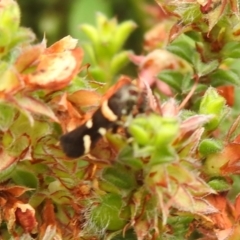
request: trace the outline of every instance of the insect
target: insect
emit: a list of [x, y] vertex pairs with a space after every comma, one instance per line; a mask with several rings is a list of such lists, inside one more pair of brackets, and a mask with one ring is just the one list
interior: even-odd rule
[[106, 134], [107, 130], [116, 127], [121, 119], [122, 116], [127, 115], [132, 111], [137, 102], [139, 98], [140, 93], [138, 87], [130, 82], [127, 82], [119, 88], [111, 95], [103, 100], [100, 106], [94, 113], [91, 118], [87, 120], [84, 124], [78, 127], [72, 131], [63, 135], [60, 139], [61, 147], [62, 145], [63, 150], [68, 157], [76, 158], [88, 153], [95, 145], [100, 138]]

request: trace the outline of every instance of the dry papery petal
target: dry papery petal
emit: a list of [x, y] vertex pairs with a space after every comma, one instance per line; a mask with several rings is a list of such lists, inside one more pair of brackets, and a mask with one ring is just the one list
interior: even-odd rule
[[214, 116], [208, 115], [197, 115], [190, 117], [182, 122], [180, 126], [181, 132], [181, 134], [195, 130], [198, 128], [202, 127], [205, 123], [209, 122], [213, 117]]
[[16, 60], [15, 64], [14, 65], [17, 71], [20, 73], [22, 72], [31, 66], [35, 64], [34, 63], [36, 64], [39, 59], [41, 55], [44, 51], [46, 47], [46, 45], [45, 43], [41, 43], [36, 45], [30, 46], [28, 46], [22, 49], [22, 51]]
[[215, 232], [217, 237], [217, 240], [225, 240], [229, 239], [229, 237], [233, 234], [234, 230], [233, 228], [229, 228], [229, 229], [220, 230], [216, 230]]
[[144, 56], [129, 55], [130, 60], [139, 66], [140, 70], [139, 71], [139, 77], [143, 79], [151, 86], [155, 84], [156, 84], [157, 88], [163, 93], [168, 96], [172, 96], [174, 94], [173, 93], [170, 87], [164, 82], [156, 78], [157, 74], [159, 74], [162, 70], [169, 69], [177, 69], [181, 67], [180, 61], [176, 56], [169, 52], [160, 48], [149, 53], [148, 55]]
[[83, 57], [83, 50], [80, 48], [75, 48], [75, 49], [53, 54], [46, 54], [42, 56], [40, 61], [37, 67], [36, 71], [31, 74], [23, 75], [22, 76], [25, 82], [30, 88], [37, 89], [41, 88], [50, 90], [52, 91], [61, 89], [69, 84], [76, 75], [79, 72]]
[[172, 117], [177, 116], [179, 112], [178, 107], [178, 105], [174, 98], [170, 98], [167, 102], [163, 103], [161, 107], [162, 115], [165, 117]]
[[[138, 84], [146, 87], [143, 89], [146, 91], [147, 95], [147, 101], [149, 106], [152, 111], [157, 113], [161, 114], [160, 100], [157, 99], [153, 94], [152, 90], [149, 85], [144, 79], [140, 78], [138, 80]], [[141, 81], [142, 83], [142, 84], [140, 83]]]
[[44, 54], [50, 54], [62, 52], [67, 50], [71, 50], [77, 47], [78, 40], [73, 38], [69, 35], [68, 35], [55, 43], [45, 50]]
[[180, 65], [179, 61], [176, 56], [169, 52], [165, 50], [162, 49], [158, 49], [151, 52], [147, 55], [145, 57], [142, 62], [139, 63], [140, 70], [146, 69], [147, 70], [153, 75], [151, 76], [155, 76], [163, 70], [166, 69], [177, 69], [181, 66]]
[[147, 50], [153, 49], [160, 45], [158, 44], [165, 45], [166, 45], [168, 41], [169, 29], [172, 24], [170, 21], [166, 20], [157, 24], [146, 33], [144, 37], [144, 48]]

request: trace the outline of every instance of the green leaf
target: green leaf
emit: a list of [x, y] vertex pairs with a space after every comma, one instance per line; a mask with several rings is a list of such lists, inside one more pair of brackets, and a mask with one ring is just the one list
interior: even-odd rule
[[165, 71], [161, 71], [161, 72], [158, 76], [158, 78], [162, 81], [166, 83], [172, 88], [176, 91], [180, 93], [182, 90], [182, 84], [184, 77], [185, 76], [181, 73], [177, 71], [171, 70], [163, 70]]
[[181, 36], [170, 44], [167, 48], [167, 50], [173, 53], [186, 60], [187, 62], [192, 63], [192, 57], [195, 52], [196, 52], [195, 47], [194, 41], [188, 37], [184, 35], [181, 35]]
[[128, 170], [118, 166], [114, 166], [116, 167], [111, 167], [104, 169], [103, 173], [102, 174], [102, 178], [107, 181], [120, 188], [128, 190], [132, 189], [137, 186], [136, 181], [134, 174]]
[[134, 229], [129, 229], [131, 230], [127, 230], [124, 234], [124, 236], [121, 230], [121, 233], [112, 238], [112, 240], [137, 240], [137, 238], [136, 233], [132, 230]]
[[140, 158], [137, 158], [133, 157], [133, 150], [130, 146], [126, 146], [126, 147], [122, 149], [122, 150], [119, 154], [117, 160], [121, 163], [125, 165], [123, 166], [127, 166], [133, 169], [134, 170], [139, 170], [143, 168], [143, 163]]
[[240, 84], [239, 76], [235, 72], [230, 69], [226, 70], [221, 69], [217, 69], [217, 70], [210, 74], [209, 77], [211, 80], [211, 85], [215, 87], [232, 84], [236, 86], [239, 86]]
[[90, 212], [90, 217], [88, 221], [90, 220], [89, 225], [96, 226], [96, 228], [102, 229], [107, 228], [105, 229], [115, 231], [120, 229], [127, 223], [127, 219], [120, 217], [121, 209], [122, 211], [123, 201], [120, 195], [115, 194], [111, 193], [112, 194], [107, 194], [103, 196], [100, 200], [98, 204], [93, 205]]
[[221, 51], [221, 55], [222, 54], [224, 58], [238, 58], [236, 59], [240, 58], [240, 42], [232, 41], [233, 42], [228, 42], [226, 43]]
[[111, 45], [112, 54], [113, 53], [117, 53], [122, 47], [125, 43], [127, 38], [128, 38], [130, 34], [137, 26], [135, 22], [128, 20], [130, 21], [125, 21], [121, 23], [117, 26], [114, 34], [114, 38], [112, 38]]
[[114, 55], [111, 61], [110, 65], [110, 69], [111, 73], [113, 76], [117, 74], [121, 68], [123, 68], [129, 61], [129, 51], [122, 51]]
[[204, 76], [212, 72], [218, 68], [219, 64], [218, 60], [214, 60], [210, 62], [204, 63], [201, 61], [200, 56], [196, 56], [195, 60], [193, 62], [194, 68], [195, 66], [198, 75], [200, 76]]
[[38, 179], [36, 175], [36, 174], [28, 170], [24, 169], [17, 169], [12, 173], [11, 177], [16, 184], [19, 185], [25, 186], [27, 187], [36, 189], [38, 186]]
[[4, 132], [8, 130], [10, 126], [13, 122], [16, 113], [16, 109], [12, 106], [2, 103], [0, 103], [0, 127], [1, 131], [5, 131]]

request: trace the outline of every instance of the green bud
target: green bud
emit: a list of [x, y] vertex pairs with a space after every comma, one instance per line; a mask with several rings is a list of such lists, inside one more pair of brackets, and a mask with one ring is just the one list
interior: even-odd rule
[[217, 153], [217, 152], [221, 151], [223, 146], [221, 142], [214, 139], [204, 139], [199, 145], [199, 152], [200, 152], [202, 156], [207, 156], [211, 154]]
[[206, 129], [209, 130], [214, 130], [218, 125], [219, 124], [224, 112], [225, 108], [225, 99], [217, 93], [217, 91], [213, 88], [209, 88], [206, 92], [200, 104], [199, 113], [202, 114], [213, 114], [214, 116], [210, 121], [210, 122], [206, 124]]
[[100, 40], [100, 37], [98, 32], [96, 28], [88, 24], [83, 24], [80, 26], [82, 31], [85, 33], [95, 46], [98, 44], [99, 44]]
[[134, 141], [136, 141], [139, 145], [143, 145], [143, 146], [148, 144], [150, 139], [149, 132], [141, 126], [133, 123], [129, 127], [129, 133], [134, 137]]
[[111, 61], [110, 66], [110, 70], [112, 75], [116, 75], [122, 67], [123, 68], [129, 61], [129, 51], [122, 51], [115, 55], [114, 56]]
[[176, 119], [174, 119], [168, 118], [170, 119], [163, 118], [162, 125], [160, 129], [156, 129], [155, 134], [155, 136], [153, 142], [155, 145], [156, 146], [162, 146], [170, 144], [174, 139], [177, 135], [179, 127], [178, 123], [177, 123]]
[[114, 40], [115, 42], [115, 37], [114, 33], [117, 26], [117, 22], [116, 18], [109, 19], [104, 15], [102, 13], [98, 13], [96, 18], [98, 33], [101, 40], [101, 43], [108, 44], [109, 44], [109, 42]]
[[218, 177], [219, 178], [214, 178], [212, 179], [208, 182], [209, 186], [213, 188], [215, 190], [219, 192], [226, 191], [230, 190], [231, 186], [224, 178]]
[[118, 25], [114, 34], [114, 37], [111, 42], [111, 48], [113, 53], [115, 53], [119, 51], [122, 47], [132, 31], [137, 27], [136, 23], [132, 21], [124, 21], [124, 22]]
[[0, 2], [0, 27], [1, 35], [0, 46], [6, 46], [11, 42], [12, 38], [15, 34], [19, 26], [20, 22], [20, 10], [16, 2], [17, 1], [5, 0]]
[[11, 36], [10, 32], [7, 28], [0, 26], [1, 37], [0, 38], [0, 47], [3, 47], [9, 45], [11, 40]]
[[99, 181], [98, 183], [99, 189], [105, 192], [111, 193], [120, 194], [121, 190], [120, 192], [120, 189], [119, 189], [111, 183], [109, 182], [103, 181]]
[[212, 154], [208, 156], [204, 162], [203, 167], [203, 171], [209, 176], [220, 176], [221, 174], [221, 168], [230, 160], [220, 153], [215, 153], [217, 154]]
[[34, 33], [33, 33], [31, 29], [20, 27], [16, 33], [13, 37], [11, 43], [10, 42], [10, 47], [13, 47], [18, 44], [23, 43], [30, 43], [34, 41], [36, 37]]

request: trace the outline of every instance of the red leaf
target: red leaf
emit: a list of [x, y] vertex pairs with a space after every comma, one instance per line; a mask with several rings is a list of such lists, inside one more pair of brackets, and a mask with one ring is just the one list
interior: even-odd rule
[[32, 113], [41, 114], [47, 116], [51, 119], [56, 122], [59, 122], [58, 118], [56, 117], [54, 113], [51, 109], [50, 107], [49, 107], [45, 104], [35, 99], [30, 97], [25, 97], [23, 96], [17, 99], [14, 99], [15, 102], [21, 109], [26, 110]]
[[234, 105], [234, 87], [232, 86], [222, 86], [217, 88], [219, 94], [226, 99], [227, 104], [231, 107]]
[[11, 167], [11, 166], [17, 162], [18, 159], [19, 158], [15, 157], [8, 155], [8, 154], [5, 150], [1, 149], [0, 150], [0, 160], [1, 158], [0, 165], [0, 170], [1, 172], [6, 170]]
[[216, 227], [223, 230], [224, 229], [228, 229], [232, 227], [233, 225], [231, 221], [232, 217], [233, 217], [231, 211], [229, 211], [230, 207], [229, 209], [230, 206], [228, 202], [225, 194], [213, 195], [214, 194], [207, 196], [207, 199], [213, 206], [219, 210], [219, 212], [218, 213], [214, 213], [208, 216], [213, 220], [214, 224], [215, 222]]

